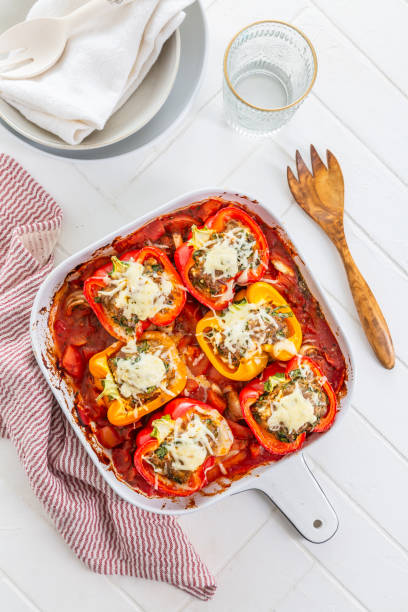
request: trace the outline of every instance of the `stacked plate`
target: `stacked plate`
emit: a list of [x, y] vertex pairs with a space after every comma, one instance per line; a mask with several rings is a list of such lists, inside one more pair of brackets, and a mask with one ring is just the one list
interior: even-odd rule
[[[111, 117], [102, 131], [95, 131], [79, 145], [68, 145], [57, 137], [27, 120], [19, 112], [0, 98], [0, 120], [3, 125], [21, 139], [46, 152], [59, 156], [85, 160], [109, 158], [142, 149], [162, 137], [183, 118], [188, 111], [201, 83], [207, 51], [207, 31], [205, 17], [200, 0], [186, 9], [186, 17], [181, 26], [165, 44], [158, 59], [142, 83], [124, 106]], [[0, 0], [0, 32], [24, 19], [34, 0], [26, 0], [19, 2]]]

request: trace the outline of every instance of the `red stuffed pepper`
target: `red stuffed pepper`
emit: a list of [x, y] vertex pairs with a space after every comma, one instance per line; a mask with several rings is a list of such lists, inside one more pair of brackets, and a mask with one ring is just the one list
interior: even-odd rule
[[214, 310], [222, 310], [233, 300], [235, 284], [246, 285], [260, 280], [267, 268], [269, 253], [266, 238], [258, 225], [248, 214], [238, 207], [228, 206], [207, 219], [205, 225], [199, 228], [193, 225], [190, 239], [176, 250], [174, 257], [177, 268], [189, 292], [201, 303]]
[[138, 339], [146, 328], [152, 323], [158, 326], [165, 326], [171, 323], [179, 314], [183, 308], [186, 300], [185, 290], [178, 274], [168, 258], [162, 250], [151, 245], [138, 250], [130, 251], [118, 258], [113, 255], [112, 262], [98, 269], [84, 284], [84, 295], [104, 328], [114, 337], [123, 341], [127, 341], [135, 337]]
[[151, 418], [147, 427], [141, 430], [136, 438], [137, 448], [134, 458], [135, 467], [144, 479], [156, 489], [158, 493], [169, 496], [187, 496], [201, 489], [207, 483], [207, 471], [214, 465], [216, 457], [224, 456], [229, 452], [233, 442], [233, 435], [227, 422], [218, 411], [201, 401], [183, 398], [170, 401], [163, 411], [155, 413]]
[[275, 362], [265, 370], [261, 377], [253, 381], [240, 392], [240, 400], [243, 416], [261, 445], [272, 454], [281, 456], [300, 449], [308, 432], [323, 432], [330, 428], [335, 418], [337, 407], [336, 396], [330, 384], [318, 366], [308, 357], [296, 356], [285, 367]]

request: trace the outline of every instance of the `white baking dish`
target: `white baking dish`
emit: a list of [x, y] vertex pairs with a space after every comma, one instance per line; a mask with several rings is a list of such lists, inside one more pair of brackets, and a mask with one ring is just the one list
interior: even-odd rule
[[[207, 496], [197, 492], [194, 496], [194, 504], [190, 498], [177, 498], [173, 500], [150, 499], [136, 492], [116, 478], [113, 472], [100, 461], [72, 416], [73, 394], [55, 372], [48, 350], [52, 344], [48, 326], [48, 316], [53, 297], [67, 275], [79, 264], [91, 259], [97, 249], [99, 255], [107, 251], [113, 239], [119, 235], [124, 236], [136, 230], [157, 216], [176, 210], [208, 197], [219, 196], [242, 203], [262, 217], [270, 225], [278, 224], [285, 231], [278, 218], [274, 216], [270, 207], [258, 203], [249, 196], [238, 196], [232, 192], [209, 188], [182, 195], [112, 233], [67, 259], [52, 271], [40, 287], [33, 305], [30, 324], [31, 336], [34, 353], [41, 369], [65, 415], [101, 474], [114, 491], [125, 500], [146, 510], [162, 514], [181, 515], [201, 509], [220, 501], [227, 496], [249, 489], [258, 489], [267, 494], [305, 538], [314, 542], [324, 542], [337, 531], [338, 518], [306, 464], [302, 452], [284, 459], [277, 463], [259, 467], [217, 495]], [[339, 427], [349, 404], [353, 385], [353, 364], [349, 346], [316, 281], [298, 255], [295, 260], [312, 292], [319, 302], [326, 318], [339, 343], [346, 360], [347, 370], [347, 395], [341, 399], [339, 413], [333, 428]], [[309, 436], [306, 445], [319, 443], [319, 434]], [[330, 436], [332, 431], [328, 431], [324, 436]], [[212, 487], [216, 489], [217, 485], [213, 482]]]

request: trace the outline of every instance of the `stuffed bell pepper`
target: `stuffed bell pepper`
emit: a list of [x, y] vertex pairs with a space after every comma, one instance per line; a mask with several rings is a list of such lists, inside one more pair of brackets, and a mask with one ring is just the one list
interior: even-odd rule
[[199, 302], [214, 310], [222, 310], [233, 300], [236, 284], [245, 285], [259, 280], [267, 268], [269, 252], [266, 238], [258, 225], [248, 214], [238, 207], [229, 206], [220, 210], [206, 221], [205, 225], [199, 228], [193, 225], [191, 238], [177, 249], [174, 256], [176, 265], [187, 289]]
[[138, 338], [151, 323], [158, 326], [166, 326], [176, 318], [183, 308], [186, 298], [185, 289], [177, 272], [163, 251], [153, 246], [148, 246], [136, 251], [130, 251], [118, 258], [113, 255], [112, 262], [98, 269], [84, 284], [85, 297], [101, 323], [112, 336], [125, 342], [133, 338]]
[[134, 458], [135, 467], [144, 479], [154, 487], [159, 493], [171, 496], [187, 496], [201, 489], [207, 482], [206, 473], [214, 465], [216, 457], [227, 456], [233, 442], [233, 435], [227, 422], [218, 411], [201, 401], [184, 398], [172, 400], [161, 412], [152, 416], [147, 427], [141, 430], [137, 437], [137, 448]]
[[270, 358], [285, 361], [290, 359], [298, 352], [302, 342], [302, 334], [300, 325], [291, 309], [284, 299], [269, 283], [257, 282], [237, 294], [234, 301], [221, 313], [208, 312], [197, 324], [196, 337], [202, 349], [215, 368], [224, 376], [233, 380], [246, 381], [255, 377], [265, 368]]
[[180, 357], [175, 344], [167, 334], [155, 331], [146, 331], [138, 341], [132, 340], [125, 344], [117, 342], [91, 358], [89, 362], [89, 369], [97, 388], [101, 390], [98, 401], [104, 402], [107, 408], [107, 418], [114, 426], [124, 426], [137, 421], [143, 416], [158, 408], [179, 394], [184, 388], [187, 379], [186, 368]]
[[240, 393], [240, 401], [243, 416], [261, 445], [272, 454], [281, 456], [299, 449], [305, 441], [306, 433], [327, 431], [335, 419], [337, 408], [336, 396], [330, 384], [317, 365], [308, 357], [296, 356], [284, 367], [276, 363], [268, 367], [263, 373], [261, 377], [247, 385]]

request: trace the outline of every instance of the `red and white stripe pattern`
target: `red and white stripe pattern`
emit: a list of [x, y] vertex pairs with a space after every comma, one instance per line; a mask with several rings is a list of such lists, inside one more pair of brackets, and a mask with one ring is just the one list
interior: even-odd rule
[[82, 561], [95, 572], [106, 574], [121, 574], [168, 582], [204, 600], [212, 597], [216, 588], [213, 578], [192, 547], [174, 518], [148, 513], [129, 504], [117, 496], [98, 473], [55, 401], [47, 384], [35, 362], [29, 338], [29, 319], [32, 303], [38, 287], [53, 265], [52, 251], [61, 226], [62, 212], [56, 203], [15, 160], [3, 154], [0, 158], [0, 435], [11, 437], [33, 489], [51, 516], [64, 539]]

